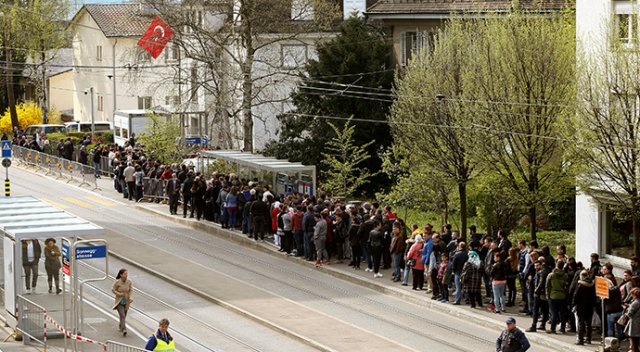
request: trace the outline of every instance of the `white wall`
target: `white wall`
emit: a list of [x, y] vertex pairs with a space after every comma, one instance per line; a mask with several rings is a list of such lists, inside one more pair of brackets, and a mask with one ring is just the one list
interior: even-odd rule
[[[86, 11], [77, 20], [79, 24], [73, 39], [73, 63], [77, 66], [102, 66], [93, 68], [77, 68], [73, 70], [74, 82], [73, 103], [75, 120], [86, 121], [91, 119], [90, 103], [90, 94], [84, 94], [90, 87], [94, 88], [95, 121], [112, 121], [113, 117], [114, 98], [113, 91], [113, 78], [108, 77], [113, 75], [113, 50], [115, 42], [116, 104], [116, 110], [138, 109], [138, 97], [151, 96], [152, 100], [151, 106], [165, 105], [167, 96], [178, 96], [178, 88], [175, 82], [176, 68], [163, 67], [168, 64], [174, 64], [178, 61], [166, 61], [167, 49], [155, 60], [149, 57], [149, 62], [140, 62], [138, 54], [142, 51], [137, 45], [138, 38], [106, 38], [102, 31], [94, 29], [99, 27]], [[98, 62], [96, 55], [98, 45], [102, 46], [102, 60]], [[100, 96], [103, 101], [103, 111], [98, 111], [98, 101]], [[188, 86], [183, 86], [183, 91], [188, 91]], [[130, 69], [122, 68], [129, 64]], [[152, 68], [157, 65], [162, 67]]]
[[576, 196], [576, 260], [581, 261], [587, 268], [590, 264], [590, 253], [596, 253], [603, 254], [604, 250], [601, 247], [602, 242], [600, 238], [601, 220], [598, 202], [593, 198], [579, 191]]
[[60, 112], [67, 110], [72, 110], [74, 107], [73, 103], [74, 91], [74, 79], [72, 71], [67, 71], [54, 76], [50, 77], [48, 81], [48, 85], [49, 109], [55, 109]]

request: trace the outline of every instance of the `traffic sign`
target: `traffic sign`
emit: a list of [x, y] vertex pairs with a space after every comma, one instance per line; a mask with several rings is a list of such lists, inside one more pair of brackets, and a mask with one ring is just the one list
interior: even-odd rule
[[76, 260], [104, 258], [106, 257], [106, 245], [98, 245], [100, 246], [77, 247], [75, 251], [76, 253]]
[[10, 158], [11, 156], [11, 141], [7, 140], [2, 140], [1, 143], [1, 151], [2, 149], [1, 157], [4, 158]]
[[595, 278], [596, 290], [596, 296], [599, 297], [607, 299], [609, 298], [609, 289], [608, 280], [603, 277], [597, 277]]
[[62, 255], [62, 271], [64, 275], [70, 276], [70, 267], [69, 248], [69, 244], [64, 242], [63, 242], [61, 247]]
[[2, 166], [6, 168], [10, 167], [11, 165], [11, 159], [7, 158], [3, 158], [5, 159], [2, 159]]

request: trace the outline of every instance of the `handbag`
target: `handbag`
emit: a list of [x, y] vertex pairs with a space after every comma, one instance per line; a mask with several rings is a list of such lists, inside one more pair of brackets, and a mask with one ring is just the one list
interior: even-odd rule
[[621, 315], [619, 319], [618, 319], [616, 323], [622, 326], [626, 326], [629, 320], [629, 318], [626, 314], [622, 314], [624, 315]]
[[410, 267], [412, 267], [416, 265], [416, 260], [415, 258], [411, 258], [407, 260], [407, 265]]

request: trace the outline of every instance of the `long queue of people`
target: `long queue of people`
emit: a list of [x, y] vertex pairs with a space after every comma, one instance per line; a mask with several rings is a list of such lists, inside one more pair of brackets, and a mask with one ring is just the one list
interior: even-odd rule
[[[183, 216], [215, 222], [230, 230], [236, 230], [256, 241], [272, 240], [284, 254], [303, 258], [319, 266], [347, 261], [352, 268], [372, 273], [374, 279], [383, 278], [382, 270], [391, 269], [391, 280], [408, 287], [410, 277], [413, 290], [426, 292], [435, 301], [456, 305], [467, 304], [472, 308], [487, 308], [499, 315], [516, 306], [517, 295], [521, 295], [519, 312], [532, 316], [532, 324], [526, 332], [577, 333], [577, 345], [592, 343], [592, 321], [600, 321], [605, 334], [622, 340], [630, 336], [632, 350], [639, 352], [640, 326], [640, 266], [636, 257], [631, 258], [630, 267], [619, 282], [613, 275], [611, 263], [601, 263], [596, 253], [592, 254], [588, 267], [567, 256], [565, 245], [558, 245], [553, 256], [548, 245], [540, 247], [537, 242], [520, 240], [513, 246], [507, 231], [500, 230], [495, 236], [478, 234], [472, 225], [466, 241], [447, 223], [436, 232], [432, 225], [408, 227], [391, 209], [375, 203], [346, 204], [328, 199], [324, 196], [315, 197], [297, 193], [276, 196], [267, 185], [256, 179], [250, 180], [240, 178], [236, 175], [215, 173], [209, 178], [184, 166], [164, 165], [146, 159], [130, 147], [115, 154], [116, 172], [114, 187], [132, 200], [140, 199], [142, 192], [142, 178], [147, 177], [162, 179], [171, 214], [176, 215], [181, 201]], [[603, 276], [609, 284], [609, 299], [605, 300], [605, 315], [601, 314], [594, 284], [596, 276]]]

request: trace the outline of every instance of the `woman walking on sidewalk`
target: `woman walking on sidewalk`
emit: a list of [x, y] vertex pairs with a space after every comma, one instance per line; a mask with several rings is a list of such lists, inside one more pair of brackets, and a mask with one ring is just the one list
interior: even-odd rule
[[111, 291], [115, 294], [115, 304], [113, 309], [118, 311], [119, 317], [119, 331], [125, 336], [127, 335], [126, 322], [126, 318], [129, 307], [133, 300], [132, 299], [133, 286], [131, 280], [128, 279], [128, 271], [125, 269], [120, 269], [116, 277], [116, 280]]

